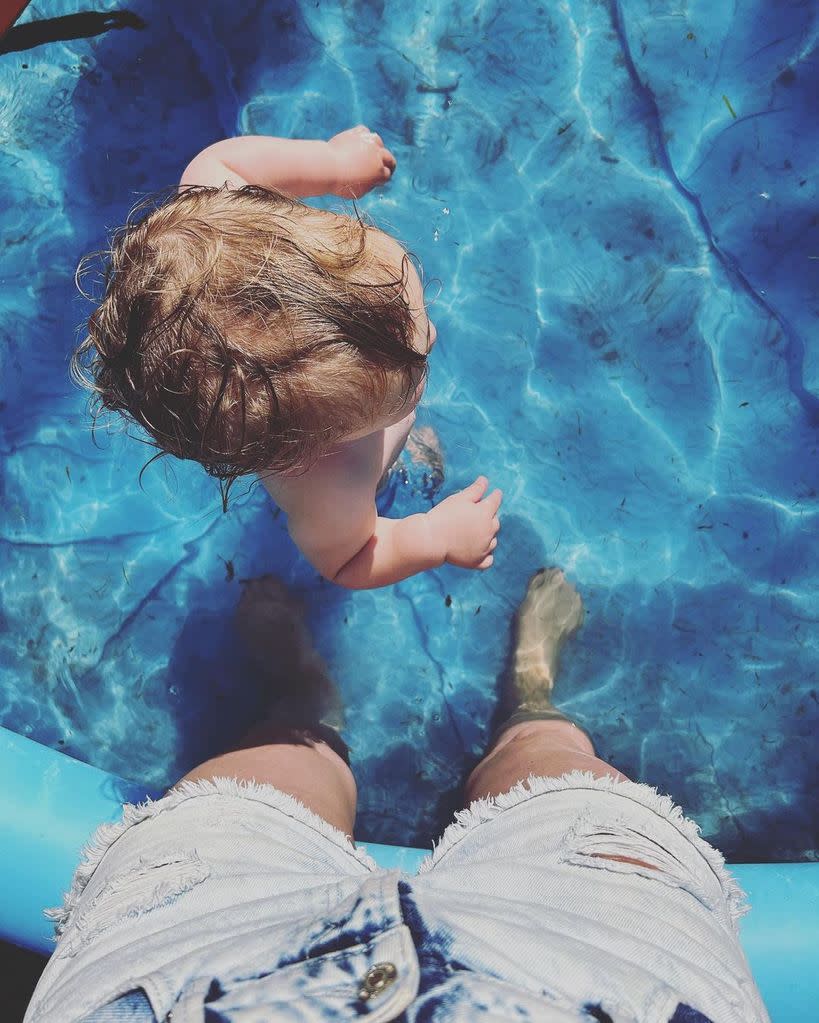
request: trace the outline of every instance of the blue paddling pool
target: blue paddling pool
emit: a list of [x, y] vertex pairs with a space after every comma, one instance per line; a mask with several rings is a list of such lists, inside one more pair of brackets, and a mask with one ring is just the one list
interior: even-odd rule
[[[588, 620], [567, 657], [557, 701], [591, 733], [601, 754], [631, 777], [669, 792], [738, 869], [757, 909], [745, 922], [744, 941], [776, 1020], [808, 1018], [815, 1008], [816, 833], [819, 607], [819, 348], [815, 326], [819, 239], [816, 173], [819, 9], [801, 2], [673, 5], [639, 0], [533, 5], [496, 2], [313, 4], [284, 0], [248, 5], [133, 0], [127, 17], [102, 19], [85, 39], [58, 21], [77, 12], [66, 0], [44, 0], [24, 11], [25, 33], [0, 44], [2, 287], [0, 294], [0, 716], [3, 732], [2, 856], [12, 892], [4, 934], [42, 948], [40, 909], [54, 900], [95, 820], [113, 814], [118, 801], [161, 789], [234, 738], [265, 710], [265, 692], [245, 674], [232, 620], [243, 579], [273, 572], [304, 598], [312, 634], [339, 681], [361, 797], [358, 826], [362, 842], [425, 848], [450, 817], [460, 780], [485, 748], [511, 617], [533, 569], [553, 563], [565, 568], [584, 596]], [[236, 132], [326, 137], [360, 120], [379, 130], [399, 161], [395, 179], [360, 205], [405, 242], [425, 266], [439, 335], [421, 419], [439, 435], [446, 459], [444, 494], [484, 473], [505, 492], [503, 536], [495, 567], [485, 575], [446, 568], [381, 591], [347, 593], [321, 581], [291, 546], [283, 519], [258, 487], [237, 487], [226, 515], [215, 487], [194, 464], [161, 462], [138, 475], [151, 452], [116, 430], [91, 436], [84, 398], [68, 381], [67, 362], [89, 307], [74, 291], [73, 270], [142, 195], [172, 184], [196, 150]], [[425, 510], [433, 497], [410, 464], [387, 498], [393, 515]]]

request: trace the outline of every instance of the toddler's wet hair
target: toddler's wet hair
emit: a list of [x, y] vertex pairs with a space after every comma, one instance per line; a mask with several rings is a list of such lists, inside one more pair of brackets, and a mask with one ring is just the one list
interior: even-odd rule
[[[162, 452], [197, 461], [223, 484], [223, 499], [235, 478], [252, 473], [303, 471], [344, 436], [363, 427], [399, 394], [396, 412], [423, 373], [427, 358], [414, 348], [415, 322], [405, 296], [408, 256], [399, 270], [374, 254], [367, 226], [359, 220], [314, 209], [291, 197], [256, 185], [236, 189], [195, 186], [140, 205], [112, 239], [110, 250], [103, 255], [103, 295], [89, 322], [88, 334], [72, 358], [72, 375], [95, 393], [95, 414], [112, 409], [145, 429]], [[77, 270], [81, 285], [90, 265], [87, 257]]]

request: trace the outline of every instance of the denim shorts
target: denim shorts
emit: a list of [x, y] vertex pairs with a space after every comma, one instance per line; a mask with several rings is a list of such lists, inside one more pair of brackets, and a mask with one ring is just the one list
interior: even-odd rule
[[503, 796], [475, 803], [460, 814], [415, 877], [381, 869], [341, 833], [273, 787], [220, 779], [183, 784], [158, 801], [125, 808], [122, 822], [98, 830], [61, 909], [52, 911], [59, 939], [26, 1015], [26, 1023], [251, 1023], [365, 1020], [422, 1023], [530, 1020], [539, 1023], [764, 1023], [769, 1020], [738, 942], [737, 923], [744, 898], [716, 853], [670, 800], [647, 786], [577, 772], [558, 778], [531, 778]]

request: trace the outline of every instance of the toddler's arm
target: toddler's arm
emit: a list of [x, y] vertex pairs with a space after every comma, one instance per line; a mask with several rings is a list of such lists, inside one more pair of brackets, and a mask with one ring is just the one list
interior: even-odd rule
[[374, 588], [391, 584], [428, 569], [439, 567], [446, 562], [466, 568], [486, 569], [492, 565], [499, 527], [498, 511], [502, 500], [501, 490], [496, 490], [484, 498], [488, 483], [486, 477], [479, 477], [469, 488], [446, 499], [430, 511], [398, 520], [377, 517], [373, 533], [363, 547], [335, 574], [333, 581], [350, 589]]
[[499, 528], [498, 510], [503, 496], [498, 489], [486, 496], [488, 480], [481, 476], [468, 488], [447, 498], [428, 512], [397, 520], [378, 517], [371, 493], [341, 477], [329, 466], [289, 481], [284, 489], [280, 485], [269, 487], [288, 515], [288, 527], [293, 540], [308, 560], [326, 578], [349, 589], [375, 588], [398, 582], [414, 574], [449, 563], [465, 568], [485, 569], [491, 566]]
[[246, 183], [275, 188], [299, 197], [334, 194], [347, 198], [359, 198], [372, 188], [389, 180], [396, 165], [395, 159], [385, 147], [380, 136], [361, 125], [334, 136], [328, 141], [274, 138], [266, 136], [242, 136], [219, 141], [199, 153], [185, 169], [179, 185], [203, 185], [240, 187]]

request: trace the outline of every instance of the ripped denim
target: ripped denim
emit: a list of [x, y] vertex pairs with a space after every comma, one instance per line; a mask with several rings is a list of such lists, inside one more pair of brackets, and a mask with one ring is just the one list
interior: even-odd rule
[[185, 784], [161, 800], [126, 809], [122, 823], [99, 829], [61, 910], [53, 912], [59, 940], [27, 1013], [25, 1023], [243, 1023], [352, 1020], [453, 1023], [531, 1020], [540, 1023], [769, 1023], [739, 944], [736, 923], [744, 899], [716, 853], [672, 802], [649, 787], [576, 773], [559, 778], [533, 778], [494, 800], [479, 801], [457, 816], [415, 878], [381, 870], [338, 832], [281, 791], [227, 779]]

